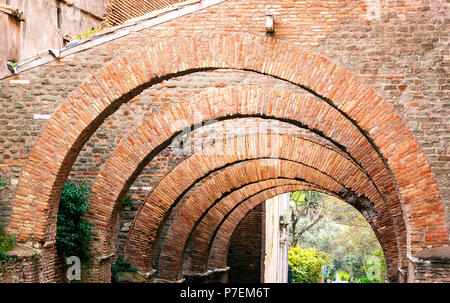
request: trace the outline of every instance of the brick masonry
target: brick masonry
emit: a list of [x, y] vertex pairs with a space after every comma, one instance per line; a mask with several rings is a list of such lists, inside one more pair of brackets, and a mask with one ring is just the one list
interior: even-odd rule
[[[197, 159], [205, 158], [202, 154], [220, 154], [220, 151], [216, 152], [211, 152], [207, 148], [201, 152], [193, 156], [181, 163], [166, 176], [162, 179], [152, 191], [147, 200], [148, 205], [158, 205], [162, 202], [159, 196], [164, 198], [169, 204], [178, 199], [178, 197], [187, 186], [193, 183], [200, 175], [216, 169], [224, 165], [223, 160], [230, 161], [230, 155], [219, 162], [220, 157], [216, 156], [215, 164], [205, 163], [203, 167], [199, 166], [196, 171], [189, 174], [189, 179], [183, 179], [178, 176], [180, 176], [193, 165], [189, 163], [196, 163]], [[157, 212], [154, 206], [150, 207], [146, 206], [141, 209], [134, 226], [140, 226], [132, 231], [138, 234], [136, 238], [132, 232], [130, 243], [135, 242], [138, 246], [143, 245], [139, 239], [144, 233], [146, 238], [151, 239], [154, 237], [156, 230], [159, 225], [157, 218], [163, 218], [165, 215], [160, 215], [160, 211]], [[281, 135], [279, 145], [281, 149], [276, 151], [277, 156], [286, 159], [303, 159], [304, 151], [315, 149], [312, 145], [308, 147], [312, 142], [306, 141], [302, 141], [299, 137], [297, 140], [304, 142], [297, 145], [302, 147], [302, 149], [296, 150], [292, 150], [284, 149], [283, 146], [287, 146], [289, 141], [293, 139]], [[270, 156], [273, 150], [269, 149], [270, 140], [266, 142], [259, 138], [260, 143], [255, 145], [260, 146], [259, 154]], [[236, 156], [236, 160], [241, 160], [247, 158], [253, 158], [252, 153], [254, 153], [253, 149], [246, 150], [245, 148], [241, 148], [241, 155]], [[247, 139], [239, 138], [237, 142], [241, 141], [244, 142], [236, 146], [251, 146], [251, 142], [258, 142], [258, 138], [251, 138]], [[192, 206], [184, 209], [198, 209], [199, 205], [194, 201], [203, 200], [198, 195], [190, 197]], [[142, 257], [147, 256], [146, 249], [140, 249], [137, 255]], [[328, 176], [333, 176], [333, 168], [326, 169]], [[172, 191], [168, 197], [164, 188], [171, 187]], [[236, 183], [240, 182], [241, 177], [232, 177], [232, 179], [236, 179]], [[315, 155], [323, 155], [327, 153], [324, 149], [322, 152], [319, 152]], [[243, 177], [250, 181], [251, 177], [244, 174]], [[336, 177], [345, 183], [342, 175]], [[383, 210], [378, 210], [379, 215], [382, 216]], [[207, 182], [199, 182], [200, 185], [208, 184]], [[210, 184], [214, 184], [215, 180], [210, 180]], [[224, 187], [217, 191], [219, 195]], [[370, 183], [366, 183], [366, 186], [371, 186]], [[223, 145], [228, 147], [228, 142]], [[311, 159], [310, 162], [317, 162]], [[381, 225], [383, 220], [379, 220]], [[392, 243], [392, 238], [388, 237]], [[367, 188], [366, 192], [371, 191]], [[164, 209], [168, 209], [167, 205]], [[352, 170], [348, 168], [349, 172]], [[341, 170], [334, 170], [336, 172]], [[219, 182], [221, 185], [223, 182]], [[173, 228], [176, 230], [179, 228]], [[250, 143], [245, 143], [247, 141]], [[247, 156], [245, 155], [251, 153]], [[154, 222], [149, 224], [149, 222]]]
[[[106, 192], [106, 191], [110, 192], [114, 190], [114, 186], [112, 182], [106, 178], [102, 176], [112, 176], [111, 174], [107, 173], [106, 169], [105, 170], [105, 171], [100, 174], [102, 177], [103, 178], [99, 179], [102, 183], [100, 183], [97, 187], [95, 183], [94, 182], [93, 190], [94, 188], [94, 193], [96, 193], [96, 188], [99, 188], [101, 191]], [[120, 146], [116, 149], [117, 152], [115, 157], [114, 155], [109, 159], [109, 163], [106, 164], [104, 168], [107, 168], [109, 165], [111, 170], [116, 169], [121, 164], [116, 164], [120, 161], [124, 161], [120, 158], [123, 157], [123, 150], [127, 150], [131, 147], [122, 146], [124, 147]], [[255, 100], [259, 100], [256, 102], [262, 102], [260, 103], [264, 104], [264, 101], [260, 101], [261, 99], [262, 98], [267, 98], [267, 100], [274, 100], [275, 97], [276, 99], [276, 92], [278, 91], [273, 91], [273, 98], [271, 95], [267, 90], [265, 95], [264, 93], [264, 97], [263, 96], [257, 97], [255, 97]], [[305, 101], [308, 105], [305, 104], [305, 106], [301, 108], [305, 109], [310, 108], [313, 112], [315, 107], [311, 107], [311, 100], [309, 99], [305, 99]], [[122, 167], [124, 168], [120, 170], [123, 172], [127, 169], [129, 170], [132, 169], [133, 164], [132, 166], [129, 160], [126, 164], [127, 167]], [[125, 144], [129, 144], [129, 142], [136, 142], [141, 141], [135, 138], [130, 138], [124, 141]], [[304, 113], [302, 117], [302, 123], [304, 120], [306, 125], [308, 122], [308, 113]], [[348, 128], [353, 128], [348, 124], [347, 123], [347, 128], [346, 130], [343, 125], [342, 131], [344, 132], [348, 132], [349, 130]], [[93, 207], [95, 207], [95, 202], [93, 205], [92, 212], [97, 214], [98, 210], [98, 209]], [[367, 153], [360, 154], [362, 153], [360, 152], [355, 151], [359, 154], [359, 157], [364, 156], [362, 157], [367, 157]], [[143, 150], [147, 149], [143, 145], [142, 148], [136, 148], [134, 145], [133, 149], [136, 150], [136, 149], [145, 151]], [[177, 193], [173, 191], [169, 194], [173, 197], [177, 197]], [[182, 186], [181, 185], [177, 192], [181, 192], [186, 187]], [[208, 95], [208, 99], [212, 100], [214, 99], [214, 95]], [[365, 162], [369, 165], [373, 165], [373, 161], [369, 162]], [[330, 130], [326, 130], [325, 128], [320, 128], [322, 129], [326, 132], [330, 132]], [[254, 90], [256, 95], [257, 94], [255, 90], [251, 88], [252, 93], [249, 94], [253, 94]], [[143, 127], [148, 127], [148, 124], [143, 123]], [[144, 152], [141, 157], [142, 160], [146, 154]], [[191, 176], [195, 176], [195, 173], [199, 174], [199, 171], [197, 171]], [[236, 93], [235, 95], [239, 98], [240, 95]], [[175, 179], [181, 179], [177, 177], [175, 177], [171, 179]], [[126, 179], [129, 178], [125, 176], [122, 178]], [[283, 153], [283, 151], [281, 151], [277, 154], [279, 154]], [[337, 123], [335, 127], [339, 128]], [[352, 144], [345, 143], [343, 144], [350, 145]], [[300, 99], [296, 99], [299, 100], [303, 100], [301, 97]], [[133, 132], [134, 135], [137, 132]], [[109, 186], [109, 189], [107, 189], [107, 186]], [[99, 193], [98, 195], [104, 195]], [[102, 223], [106, 226], [107, 224]], [[163, 191], [164, 193], [164, 189], [162, 189]], [[132, 175], [133, 173], [129, 174]], [[356, 133], [355, 136], [357, 136]], [[112, 199], [115, 200], [115, 198]], [[285, 98], [288, 99], [290, 98]]]
[[0, 282], [7, 283], [19, 283], [17, 282], [26, 283], [34, 283], [39, 282], [39, 256], [38, 252], [30, 248], [25, 247], [22, 245], [17, 245], [12, 251], [8, 252], [9, 260], [0, 261]]
[[[242, 58], [252, 58], [251, 50], [271, 49], [264, 58], [269, 64], [251, 68], [289, 81], [278, 80], [283, 87], [300, 84], [331, 101], [364, 129], [387, 160], [390, 171], [378, 174], [387, 177], [375, 180], [382, 184], [386, 193], [399, 189], [398, 198], [385, 195], [398, 209], [390, 212], [393, 217], [406, 218], [418, 228], [409, 228], [409, 235], [401, 238], [412, 251], [448, 243], [449, 200], [448, 133], [448, 111], [446, 95], [448, 74], [447, 3], [443, 1], [409, 1], [405, 4], [386, 2], [343, 1], [333, 4], [323, 1], [284, 1], [280, 4], [255, 1], [250, 8], [240, 1], [228, 1], [193, 14], [61, 59], [0, 81], [1, 94], [0, 141], [2, 175], [10, 178], [11, 182], [2, 197], [5, 202], [1, 204], [1, 221], [12, 226], [12, 232], [19, 223], [24, 240], [52, 241], [56, 207], [42, 200], [33, 198], [33, 209], [49, 214], [48, 218], [27, 215], [11, 216], [12, 205], [26, 205], [21, 197], [47, 191], [57, 193], [68, 174], [95, 178], [109, 155], [106, 149], [114, 150], [123, 134], [119, 126], [138, 125], [141, 119], [130, 108], [147, 115], [167, 109], [164, 105], [208, 89], [230, 85], [234, 81], [223, 81], [224, 74], [235, 79], [253, 73], [229, 70], [223, 73], [199, 72], [173, 78], [151, 87], [133, 98], [105, 120], [103, 125], [96, 131], [99, 120], [87, 127], [81, 123], [55, 127], [57, 136], [45, 137], [46, 115], [52, 115], [58, 107], [62, 117], [75, 113], [61, 105], [72, 92], [79, 99], [86, 95], [86, 103], [94, 98], [88, 92], [95, 87], [82, 83], [98, 70], [108, 79], [107, 74], [114, 71], [116, 78], [124, 80], [116, 96], [136, 86], [131, 82], [124, 84], [129, 74], [120, 75], [113, 66], [126, 66], [118, 57], [132, 54], [128, 62], [140, 62], [138, 49], [144, 45], [166, 47], [165, 52], [173, 57], [179, 49], [189, 59], [189, 37], [197, 37], [200, 44], [208, 26], [220, 33], [243, 33], [224, 37], [227, 47], [243, 36], [257, 42], [245, 45]], [[297, 46], [303, 52], [310, 63], [303, 73], [294, 78], [283, 60], [283, 70], [276, 70], [277, 58], [294, 51]], [[320, 81], [325, 79], [332, 81], [342, 80], [341, 85], [362, 93], [350, 96], [356, 102], [339, 103], [346, 96], [326, 90], [331, 86]], [[153, 172], [136, 181], [146, 185], [155, 181], [174, 164], [161, 157]], [[268, 8], [275, 13], [276, 30], [274, 39], [264, 39], [263, 18]], [[354, 79], [361, 79], [390, 105], [385, 107], [378, 97], [363, 99], [365, 86]], [[155, 67], [158, 75], [179, 70], [171, 66], [169, 58], [156, 55], [165, 67]], [[59, 170], [40, 158], [30, 155], [32, 147], [42, 158], [45, 149], [54, 164], [64, 162], [63, 169]], [[320, 79], [320, 75], [328, 75], [333, 67], [329, 60], [325, 62], [307, 51], [321, 54], [339, 65], [334, 71], [337, 77]], [[383, 123], [357, 104], [362, 103], [370, 109], [385, 109]], [[60, 136], [60, 141], [51, 148], [35, 145], [40, 134], [41, 143]], [[260, 75], [252, 81], [260, 83], [274, 83], [270, 76]], [[60, 132], [71, 128], [87, 130], [84, 136]], [[65, 156], [65, 145], [59, 143], [75, 142], [72, 152]], [[361, 155], [371, 151], [366, 144], [355, 147]], [[118, 107], [117, 101], [103, 114], [98, 116], [102, 119]], [[207, 48], [211, 54], [220, 54], [213, 51], [215, 38], [214, 33]], [[431, 215], [445, 211], [438, 198], [439, 192], [446, 209], [446, 217]], [[376, 153], [361, 164], [380, 162]], [[30, 80], [30, 85], [9, 83], [14, 79]], [[183, 37], [171, 48], [171, 40], [164, 37]], [[405, 130], [410, 130], [421, 147], [414, 147], [415, 141]], [[115, 99], [111, 89], [103, 101]], [[382, 160], [379, 168], [372, 168], [372, 173], [385, 168]], [[211, 61], [200, 52], [198, 58], [205, 58], [204, 65]], [[227, 58], [216, 56], [215, 61], [227, 62]], [[242, 68], [242, 64], [230, 65], [221, 67]], [[46, 178], [49, 171], [59, 178]], [[189, 85], [179, 84], [192, 82], [193, 78], [201, 80]], [[23, 168], [27, 161], [29, 166], [23, 175]], [[404, 206], [405, 214], [401, 214], [400, 202]], [[399, 116], [389, 112], [391, 106]], [[23, 190], [16, 195], [18, 184]], [[406, 227], [399, 229], [399, 233], [406, 232]], [[139, 98], [152, 101], [140, 103]], [[127, 71], [137, 71], [137, 65]], [[76, 151], [84, 147], [78, 157]], [[24, 177], [35, 175], [28, 181]], [[243, 62], [249, 67], [252, 61]], [[386, 142], [396, 142], [387, 147]], [[350, 73], [342, 72], [341, 66]], [[42, 167], [41, 173], [34, 169]], [[87, 141], [88, 134], [94, 135]], [[74, 121], [80, 120], [75, 114]], [[407, 139], [396, 138], [404, 135]], [[427, 159], [432, 172], [427, 167]], [[35, 231], [32, 237], [29, 230]]]
[[[239, 210], [246, 206], [242, 204], [247, 204], [252, 202], [254, 197], [258, 197], [258, 203], [262, 203], [266, 200], [260, 200], [260, 198], [265, 196], [259, 195], [271, 189], [290, 186], [299, 190], [313, 190], [325, 193], [333, 196], [333, 194], [320, 187], [309, 184], [305, 182], [297, 181], [286, 179], [279, 179], [275, 180], [267, 180], [243, 187], [239, 192], [244, 191], [249, 196], [237, 198], [233, 209], [222, 210], [219, 204], [215, 205], [213, 209], [208, 212], [207, 216], [211, 217], [214, 213], [222, 211], [221, 216], [214, 221], [206, 216], [197, 226], [191, 237], [190, 242], [188, 245], [189, 250], [184, 253], [190, 257], [184, 263], [184, 271], [191, 272], [205, 272], [208, 268], [208, 260], [210, 257], [212, 244], [214, 240], [218, 235], [222, 225], [227, 226], [231, 222], [239, 222], [242, 216], [236, 221], [237, 215], [243, 213]], [[253, 185], [258, 185], [262, 190], [251, 191], [251, 187], [256, 187]], [[226, 253], [227, 245], [222, 250]], [[231, 194], [230, 196], [226, 198], [231, 198]]]
[[250, 211], [247, 215], [240, 223], [237, 227], [232, 236], [228, 252], [228, 265], [230, 268], [228, 275], [228, 282], [233, 283], [257, 283], [261, 282], [263, 276], [261, 271], [263, 267], [261, 260], [261, 254], [264, 249], [264, 243], [262, 240], [262, 234], [263, 230], [262, 221], [265, 217], [264, 206], [263, 204]]
[[430, 282], [449, 283], [450, 281], [448, 274], [450, 267], [450, 247], [440, 247], [421, 251], [409, 258], [410, 266], [411, 270], [409, 272], [408, 270], [409, 280], [414, 280], [420, 282]]
[[[178, 219], [171, 226], [167, 238], [171, 238], [177, 242], [177, 244], [168, 241], [167, 246], [172, 249], [172, 253], [168, 253], [170, 259], [169, 263], [174, 264], [177, 260], [181, 260], [182, 249], [175, 254], [174, 249], [177, 247], [184, 248], [183, 239], [187, 238], [192, 228], [194, 223], [207, 208], [209, 204], [231, 189], [236, 188], [241, 184], [253, 182], [259, 178], [265, 178], [281, 176], [287, 177], [291, 176], [288, 172], [285, 176], [280, 174], [285, 168], [277, 169], [275, 175], [268, 173], [271, 169], [276, 168], [274, 163], [267, 165], [268, 167], [264, 169], [265, 173], [260, 176], [251, 176], [251, 171], [255, 171], [255, 166], [246, 167], [253, 161], [240, 163], [233, 167], [228, 167], [224, 169], [217, 175], [198, 182], [202, 187], [185, 202], [182, 208], [177, 215]], [[149, 226], [148, 222], [158, 222], [158, 217], [165, 217], [153, 206], [158, 204], [157, 199], [149, 197], [146, 202], [149, 206], [144, 206], [136, 219], [139, 220], [145, 217], [144, 222], [136, 221], [136, 226], [146, 226], [147, 230], [155, 231], [161, 223], [150, 223], [154, 226]], [[373, 220], [376, 224], [375, 230], [381, 229], [385, 229], [381, 241], [392, 242], [393, 238], [393, 234], [389, 235], [389, 230], [392, 231], [389, 227], [392, 223], [383, 219], [383, 210], [375, 204], [377, 217], [370, 218], [366, 215], [369, 221]], [[363, 196], [362, 192], [369, 193], [371, 189], [367, 188], [363, 192], [346, 182], [344, 177], [341, 173], [335, 181], [344, 185], [344, 190], [331, 187], [325, 183], [321, 186], [337, 194], [348, 191], [348, 189], [355, 190]], [[175, 196], [177, 192], [178, 184], [182, 184], [179, 188], [184, 189], [186, 183], [177, 182], [179, 175], [173, 172], [174, 177], [165, 179], [167, 185], [161, 182], [157, 187], [161, 187], [172, 186]], [[337, 169], [335, 168], [318, 168], [324, 175], [333, 177], [333, 172], [349, 171], [349, 175], [358, 175], [352, 169], [341, 166]], [[286, 153], [291, 152], [284, 148], [284, 152], [280, 150], [278, 154], [281, 159], [303, 159], [302, 150], [293, 150], [290, 156]], [[310, 179], [310, 174], [300, 167], [298, 167], [294, 175], [316, 184], [322, 184]], [[150, 233], [147, 234], [140, 228], [136, 238], [131, 232], [131, 237], [136, 243], [140, 243], [139, 238], [153, 239]], [[311, 159], [302, 161], [307, 166], [316, 169], [315, 163], [319, 161]], [[313, 145], [309, 146], [307, 142], [299, 143], [294, 144], [310, 151], [314, 149]], [[280, 137], [280, 146], [294, 145], [283, 137]], [[179, 165], [179, 171], [186, 170], [189, 166], [183, 163]], [[145, 256], [145, 249], [134, 253], [138, 256]], [[318, 155], [324, 156], [328, 153], [324, 150], [316, 153]], [[150, 194], [156, 198], [160, 195], [156, 190]], [[228, 208], [232, 207], [233, 199], [228, 199], [228, 204]], [[263, 154], [267, 154], [262, 147], [259, 152]], [[243, 197], [249, 195], [249, 192], [244, 191]], [[250, 144], [239, 144], [239, 146], [245, 146]], [[345, 160], [340, 160], [341, 164], [345, 163]], [[211, 169], [205, 164], [206, 170]], [[171, 200], [167, 196], [164, 200]], [[373, 202], [378, 200], [372, 197]], [[195, 173], [192, 178], [195, 180]], [[256, 142], [259, 140], [252, 140]], [[230, 172], [232, 168], [233, 173]], [[256, 189], [260, 187], [255, 186]], [[367, 184], [365, 186], [371, 186]]]
[[273, 188], [267, 189], [247, 199], [232, 211], [224, 222], [217, 227], [217, 231], [212, 241], [208, 262], [208, 269], [223, 268], [226, 263], [227, 265], [227, 254], [229, 247], [231, 238], [236, 228], [244, 217], [253, 209], [267, 200], [272, 197], [281, 194], [295, 190], [316, 190], [316, 188], [302, 185], [283, 185]]

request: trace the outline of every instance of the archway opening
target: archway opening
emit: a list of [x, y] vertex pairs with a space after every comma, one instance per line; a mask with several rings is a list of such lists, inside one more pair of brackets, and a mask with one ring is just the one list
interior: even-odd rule
[[235, 283], [263, 282], [270, 283], [382, 283], [386, 281], [386, 263], [383, 249], [371, 227], [362, 213], [350, 204], [330, 195], [310, 189], [290, 192], [275, 196], [258, 205], [246, 213], [234, 230], [230, 239], [227, 255], [228, 281]]

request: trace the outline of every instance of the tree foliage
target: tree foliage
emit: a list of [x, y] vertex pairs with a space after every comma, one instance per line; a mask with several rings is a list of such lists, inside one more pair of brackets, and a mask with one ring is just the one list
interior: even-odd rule
[[121, 209], [130, 208], [128, 209], [134, 210], [137, 208], [134, 205], [133, 201], [130, 196], [126, 196], [123, 201], [121, 207]]
[[338, 199], [324, 194], [316, 193], [310, 195], [307, 191], [291, 192], [291, 220], [292, 224], [290, 232], [291, 246], [299, 245], [305, 248], [314, 248], [331, 256], [332, 261], [328, 267], [328, 277], [334, 280], [337, 274], [353, 281], [365, 282], [368, 258], [377, 251], [381, 251], [381, 282], [383, 281], [385, 269], [384, 260], [380, 245], [372, 229], [362, 214], [349, 204]]
[[2, 201], [1, 192], [3, 191], [7, 184], [7, 179], [5, 178], [0, 178], [0, 204]]
[[359, 278], [359, 282], [366, 283], [384, 283], [384, 278], [386, 271], [386, 265], [383, 253], [381, 249], [371, 254], [366, 262], [362, 268], [363, 275]]
[[[297, 246], [302, 235], [320, 221], [324, 216], [322, 209], [319, 206], [322, 196], [321, 194], [313, 191], [297, 191], [295, 192], [291, 192], [291, 201], [290, 205], [291, 211], [291, 246]], [[301, 218], [308, 218], [308, 220], [301, 220]]]
[[92, 229], [93, 225], [84, 218], [84, 217], [88, 210], [88, 204], [90, 196], [89, 189], [85, 183], [79, 183], [69, 180], [64, 186], [62, 192], [58, 211], [56, 243], [58, 252], [58, 254], [66, 260], [69, 256], [75, 256], [79, 257], [81, 261], [85, 261], [89, 259], [89, 244], [93, 236]]
[[329, 263], [331, 259], [331, 256], [325, 253], [318, 251], [313, 248], [303, 248], [299, 246], [289, 248], [288, 261], [292, 268], [292, 283], [315, 283], [320, 282], [322, 266], [323, 266]]

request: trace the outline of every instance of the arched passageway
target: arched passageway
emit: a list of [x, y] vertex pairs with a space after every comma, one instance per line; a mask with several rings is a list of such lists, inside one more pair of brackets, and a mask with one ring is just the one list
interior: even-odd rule
[[[108, 63], [70, 95], [52, 117], [33, 148], [18, 187], [9, 230], [21, 240], [32, 240], [46, 247], [53, 247], [56, 227], [56, 217], [61, 189], [80, 150], [105, 118], [148, 86], [177, 75], [220, 68], [230, 68], [254, 71], [280, 78], [302, 87], [322, 101], [320, 109], [307, 98], [268, 89], [229, 89], [219, 90], [175, 105], [170, 109], [146, 122], [146, 126], [139, 128], [121, 145], [100, 174], [93, 188], [95, 193], [92, 207], [100, 236], [99, 251], [104, 254], [112, 250], [109, 234], [119, 203], [144, 164], [160, 151], [185, 127], [195, 123], [239, 117], [258, 117], [276, 119], [313, 129], [347, 152], [367, 173], [379, 189], [389, 207], [401, 243], [406, 243], [406, 254], [415, 253], [428, 248], [448, 245], [445, 214], [439, 191], [424, 155], [416, 141], [394, 110], [371, 89], [342, 68], [319, 55], [303, 51], [300, 47], [275, 39], [264, 39], [248, 34], [211, 34], [197, 37], [174, 37], [155, 43], [151, 41], [128, 57], [117, 58]], [[188, 115], [198, 109], [202, 114], [201, 121], [195, 121]], [[336, 132], [335, 126], [344, 123], [343, 132]], [[302, 121], [305, 113], [309, 121]], [[137, 61], [140, 65], [130, 64]]]
[[[368, 220], [377, 222], [377, 229], [381, 228], [386, 247], [390, 252], [391, 258], [397, 260], [399, 252], [397, 246], [390, 241], [394, 233], [390, 219], [385, 207], [370, 181], [361, 182], [361, 178], [366, 178], [363, 173], [349, 160], [334, 151], [310, 141], [285, 135], [279, 135], [279, 149], [276, 153], [280, 159], [295, 159], [295, 161], [286, 161], [284, 167], [278, 167], [278, 160], [267, 157], [262, 157], [263, 165], [254, 166], [255, 160], [243, 160], [247, 157], [258, 157], [251, 154], [257, 150], [269, 156], [274, 150], [270, 148], [270, 139], [261, 145], [251, 143], [262, 142], [263, 136], [243, 137], [237, 138], [242, 155], [229, 154], [221, 155], [221, 150], [227, 150], [228, 141], [220, 145], [220, 150], [215, 147], [205, 149], [182, 162], [165, 176], [154, 188], [141, 208], [136, 218], [130, 234], [130, 240], [128, 244], [128, 250], [136, 265], [148, 270], [152, 267], [154, 244], [158, 243], [158, 230], [163, 224], [168, 212], [174, 204], [180, 201], [185, 203], [178, 212], [167, 236], [176, 243], [165, 243], [169, 251], [162, 250], [162, 255], [171, 256], [167, 260], [163, 257], [160, 266], [176, 268], [180, 269], [183, 259], [182, 254], [189, 234], [196, 225], [196, 220], [211, 207], [209, 203], [213, 202], [217, 204], [230, 190], [240, 189], [244, 184], [253, 183], [261, 180], [280, 177], [300, 178], [312, 184], [319, 184], [324, 188], [351, 201], [356, 197], [361, 197], [352, 202], [358, 207], [362, 207], [363, 193], [374, 193], [368, 197], [374, 201], [374, 208], [361, 209], [366, 215]], [[205, 155], [214, 155], [214, 161], [203, 165], [195, 174], [188, 173], [185, 178], [179, 178], [183, 171], [191, 171], [196, 162], [195, 158], [205, 158]], [[181, 199], [177, 194], [184, 195], [182, 191], [189, 184], [202, 185], [187, 199]], [[217, 166], [225, 168], [201, 181], [197, 180], [197, 175], [217, 170]], [[320, 165], [322, 156], [331, 160], [329, 161]], [[297, 149], [287, 149], [283, 146], [297, 146]], [[392, 261], [392, 269], [397, 267], [396, 261]], [[229, 208], [236, 202], [231, 199]], [[293, 166], [299, 160], [301, 165]], [[221, 163], [231, 162], [227, 166]], [[168, 188], [172, 189], [169, 196]], [[179, 279], [173, 276], [169, 279]], [[315, 149], [316, 153], [309, 153]], [[323, 177], [316, 177], [317, 173]], [[236, 142], [232, 141], [233, 147]], [[178, 248], [177, 252], [172, 250]]]

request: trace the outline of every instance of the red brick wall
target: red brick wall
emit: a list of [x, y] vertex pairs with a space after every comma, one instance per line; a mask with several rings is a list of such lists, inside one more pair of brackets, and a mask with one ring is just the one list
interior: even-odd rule
[[426, 249], [416, 254], [409, 258], [409, 262], [410, 264], [408, 274], [410, 281], [415, 281], [424, 283], [428, 283], [432, 282], [437, 283], [450, 283], [450, 277], [448, 274], [450, 271], [450, 247], [443, 247]]
[[228, 265], [230, 268], [228, 275], [228, 282], [233, 283], [258, 283], [262, 281], [263, 274], [262, 267], [263, 269], [262, 257], [264, 249], [263, 235], [265, 231], [263, 224], [265, 218], [264, 203], [251, 210], [240, 223], [234, 232], [231, 241], [228, 253]]

